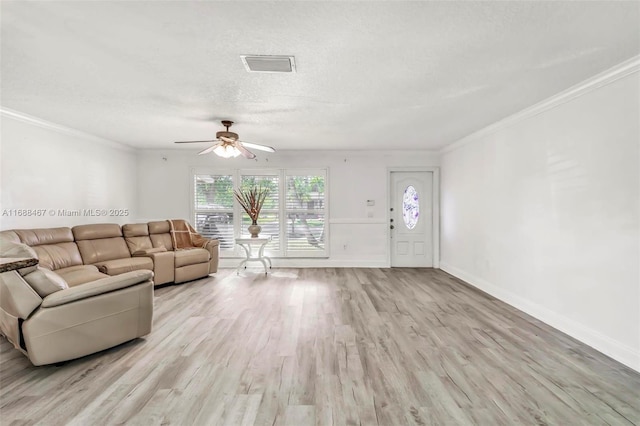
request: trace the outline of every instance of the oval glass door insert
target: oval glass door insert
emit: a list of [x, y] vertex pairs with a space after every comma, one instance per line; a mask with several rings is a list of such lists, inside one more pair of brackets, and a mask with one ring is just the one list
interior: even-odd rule
[[404, 192], [402, 209], [403, 213], [403, 219], [405, 224], [408, 229], [414, 229], [418, 221], [419, 215], [419, 199], [418, 194], [415, 188], [412, 185], [408, 185]]

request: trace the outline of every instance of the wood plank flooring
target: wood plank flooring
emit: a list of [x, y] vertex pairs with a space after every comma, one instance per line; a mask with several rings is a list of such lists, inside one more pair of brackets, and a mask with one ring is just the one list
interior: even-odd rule
[[266, 277], [256, 269], [238, 277], [230, 268], [207, 279], [156, 289], [154, 329], [150, 336], [58, 366], [34, 367], [2, 337], [0, 344], [0, 424], [97, 425], [103, 424], [162, 425], [403, 425], [477, 424], [482, 425], [543, 424], [564, 425], [593, 424], [629, 425], [640, 424], [640, 375], [590, 348], [438, 270], [426, 269], [277, 269]]

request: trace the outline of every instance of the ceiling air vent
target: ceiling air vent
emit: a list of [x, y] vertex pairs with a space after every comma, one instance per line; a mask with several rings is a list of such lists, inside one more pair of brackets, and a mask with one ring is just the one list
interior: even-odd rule
[[283, 56], [261, 55], [241, 55], [241, 58], [244, 65], [248, 72], [288, 73], [296, 71], [294, 56]]

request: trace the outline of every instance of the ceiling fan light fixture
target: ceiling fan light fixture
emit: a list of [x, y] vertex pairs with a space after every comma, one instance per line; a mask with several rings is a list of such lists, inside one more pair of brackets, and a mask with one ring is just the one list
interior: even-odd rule
[[230, 144], [223, 144], [215, 148], [213, 152], [217, 155], [224, 158], [233, 158], [239, 156], [241, 153], [236, 147]]
[[177, 144], [196, 143], [214, 143], [211, 146], [199, 152], [198, 155], [204, 155], [213, 152], [217, 155], [223, 158], [230, 158], [237, 157], [241, 155], [248, 159], [255, 159], [257, 156], [246, 148], [247, 147], [267, 152], [275, 152], [274, 148], [269, 146], [240, 141], [237, 134], [228, 130], [233, 125], [233, 121], [223, 119], [222, 123], [226, 130], [217, 132], [215, 140], [181, 141], [176, 141]]

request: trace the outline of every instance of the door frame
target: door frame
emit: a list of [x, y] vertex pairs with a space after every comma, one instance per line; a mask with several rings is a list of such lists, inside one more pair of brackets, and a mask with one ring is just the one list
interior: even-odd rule
[[391, 194], [392, 187], [391, 182], [392, 177], [392, 172], [431, 172], [433, 177], [432, 182], [432, 213], [433, 217], [432, 224], [432, 248], [433, 258], [432, 260], [433, 268], [440, 269], [440, 167], [387, 167], [387, 184], [386, 216], [387, 256], [387, 263], [391, 268], [391, 251], [390, 230], [389, 226], [390, 222]]

